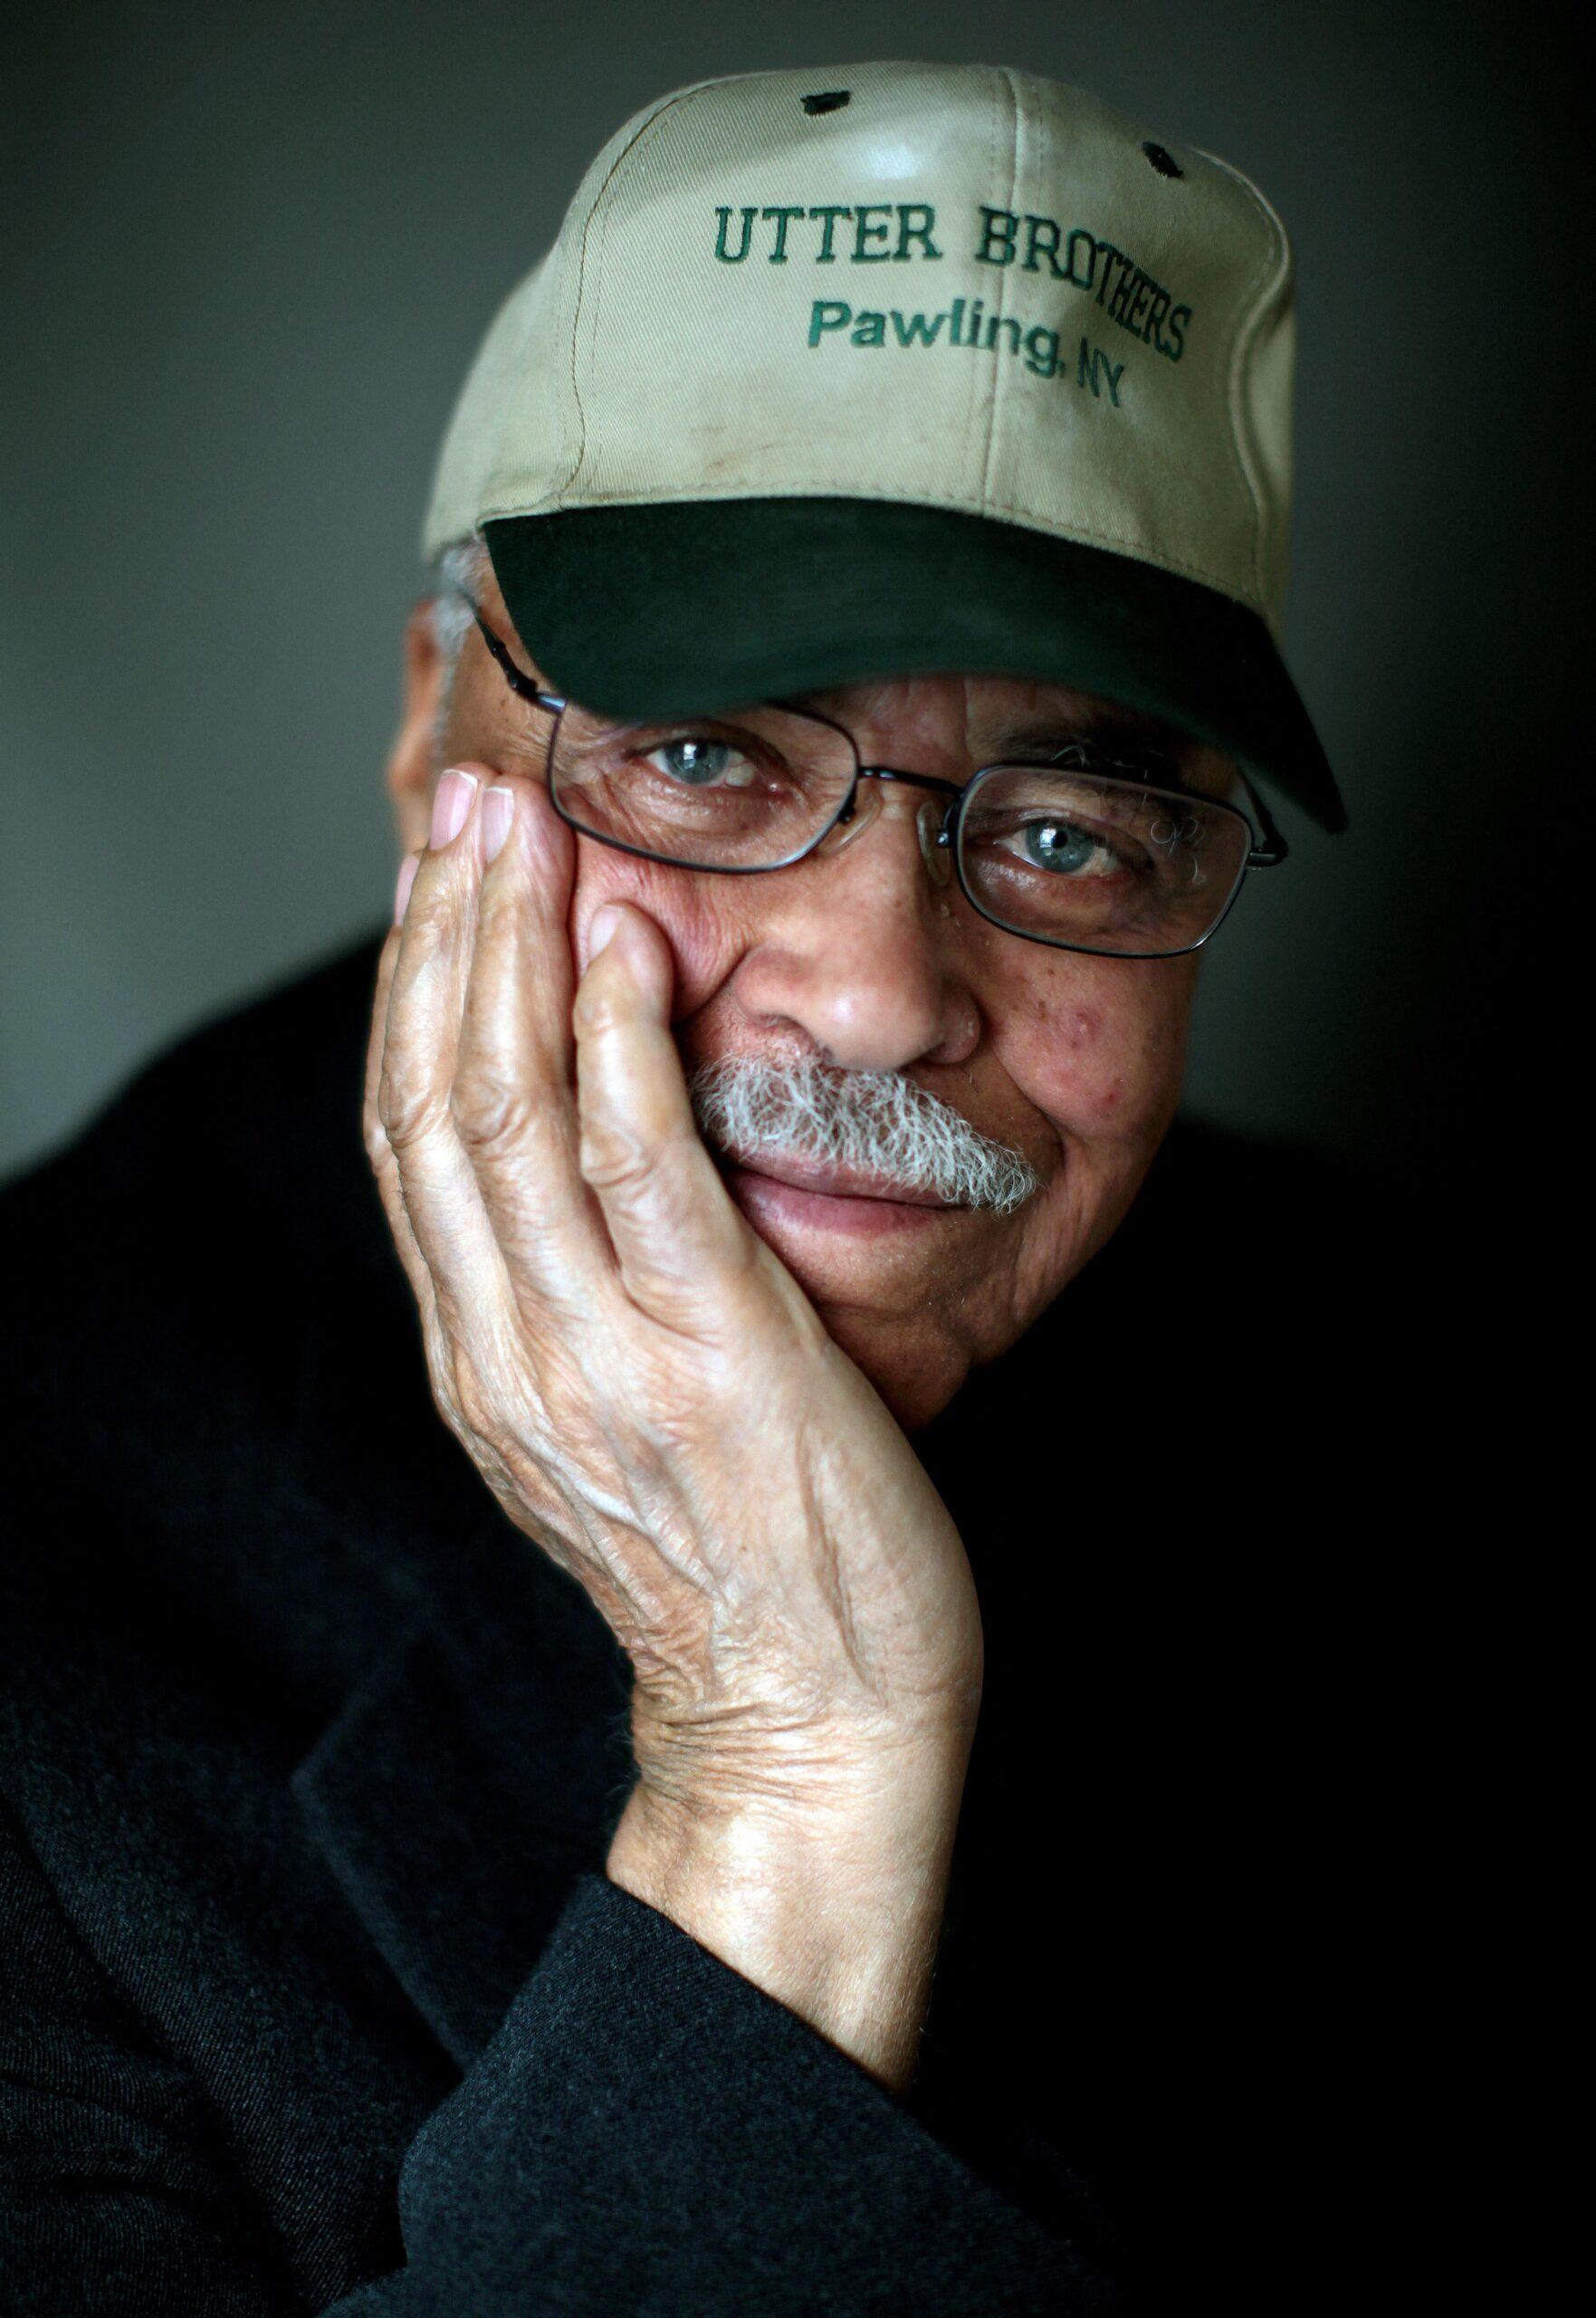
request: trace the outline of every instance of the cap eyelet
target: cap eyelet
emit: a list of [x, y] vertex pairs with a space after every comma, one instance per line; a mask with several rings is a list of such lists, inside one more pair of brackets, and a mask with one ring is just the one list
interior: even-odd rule
[[835, 90], [807, 94], [801, 100], [805, 112], [811, 116], [817, 116], [843, 108], [850, 102], [851, 91], [847, 90]]
[[1163, 145], [1150, 140], [1142, 144], [1142, 150], [1158, 174], [1170, 178], [1178, 179], [1183, 177], [1184, 171]]

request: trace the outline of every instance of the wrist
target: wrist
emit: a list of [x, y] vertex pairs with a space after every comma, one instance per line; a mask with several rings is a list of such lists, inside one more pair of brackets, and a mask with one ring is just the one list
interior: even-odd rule
[[912, 2075], [941, 1924], [968, 1747], [893, 1752], [854, 1763], [832, 1760], [823, 1779], [795, 1780], [790, 1768], [685, 1781], [677, 1769], [644, 1771], [616, 1829], [607, 1866], [610, 1879], [679, 1924], [690, 1936], [798, 2015], [894, 2091]]
[[638, 1685], [633, 1690], [632, 1750], [649, 1804], [683, 1826], [713, 1828], [733, 1818], [769, 1826], [774, 1835], [785, 1828], [885, 1830], [941, 1813], [949, 1789], [960, 1792], [975, 1729], [980, 1696], [939, 1701], [937, 1710], [911, 1724], [896, 1717], [816, 1725], [769, 1713], [703, 1715], [658, 1707]]

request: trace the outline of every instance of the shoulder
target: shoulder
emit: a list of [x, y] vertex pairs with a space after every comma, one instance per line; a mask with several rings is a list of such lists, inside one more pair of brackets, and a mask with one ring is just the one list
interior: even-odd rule
[[1278, 1269], [1312, 1271], [1379, 1260], [1418, 1226], [1408, 1187], [1351, 1158], [1302, 1141], [1262, 1137], [1184, 1116], [1177, 1120], [1156, 1156], [1128, 1222], [1127, 1238], [1176, 1231], [1219, 1240], [1238, 1273]]
[[77, 1136], [0, 1190], [0, 1252], [8, 1282], [7, 1364], [24, 1390], [43, 1393], [69, 1345], [98, 1345], [102, 1361], [131, 1356], [135, 1344], [183, 1324], [200, 1328], [221, 1309], [237, 1309], [238, 1292], [304, 1277], [320, 1260], [355, 1261], [370, 1239], [349, 1225], [370, 1223], [359, 1112], [365, 1035], [378, 943], [368, 938], [180, 1039], [136, 1073]]
[[1184, 1118], [1171, 1131], [1120, 1233], [1079, 1284], [1137, 1315], [1157, 1338], [1163, 1371], [1190, 1395], [1191, 1410], [1229, 1411], [1239, 1454], [1272, 1432], [1324, 1458], [1344, 1454], [1351, 1432], [1389, 1447], [1418, 1381], [1447, 1363], [1455, 1296], [1445, 1240], [1412, 1186], [1343, 1155], [1298, 1142], [1270, 1140]]
[[[180, 1247], [202, 1236], [213, 1207], [230, 1193], [259, 1210], [258, 1221], [294, 1240], [306, 1237], [305, 1183], [327, 1173], [329, 1151], [359, 1136], [359, 1101], [366, 1032], [379, 943], [369, 936], [183, 1035], [136, 1072], [73, 1138], [0, 1189], [0, 1241], [24, 1292], [46, 1258], [66, 1261], [69, 1278], [82, 1268], [76, 1250], [118, 1246], [156, 1252], [155, 1231], [173, 1231]], [[35, 1237], [44, 1224], [68, 1227], [67, 1244], [45, 1250]]]
[[1055, 1374], [1062, 1362], [1077, 1376], [1090, 1370], [1094, 1389], [1153, 1394], [1184, 1420], [1213, 1422], [1223, 1409], [1244, 1434], [1249, 1419], [1300, 1421], [1401, 1393], [1419, 1346], [1446, 1334], [1445, 1256], [1411, 1189], [1346, 1157], [1304, 1143], [1257, 1137], [1183, 1116], [1171, 1128], [1119, 1229], [1031, 1330], [1020, 1365]]
[[6, 1558], [6, 1592], [76, 1621], [79, 1605], [119, 1601], [151, 1621], [282, 1557], [294, 1524], [282, 1501], [293, 1480], [310, 1318], [328, 1305], [382, 1319], [370, 1297], [403, 1289], [361, 1143], [360, 1100], [364, 1039], [378, 943], [368, 939], [178, 1040], [136, 1075], [72, 1143], [0, 1191], [0, 1260], [6, 1280], [7, 1324], [0, 1335], [0, 1438], [6, 1458], [13, 1547]]

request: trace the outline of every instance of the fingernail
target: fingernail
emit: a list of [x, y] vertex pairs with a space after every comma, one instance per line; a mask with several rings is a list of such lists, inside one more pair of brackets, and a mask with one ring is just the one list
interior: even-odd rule
[[490, 863], [494, 859], [508, 838], [514, 818], [514, 792], [508, 785], [493, 784], [485, 789], [483, 806], [483, 829], [484, 859]]
[[478, 784], [478, 777], [457, 768], [450, 768], [441, 778], [435, 797], [429, 839], [430, 848], [436, 850], [451, 842], [464, 826]]
[[398, 924], [402, 923], [419, 863], [419, 854], [409, 854], [402, 862], [398, 872], [394, 909], [394, 924]]
[[622, 913], [616, 905], [606, 903], [597, 910], [589, 924], [589, 963], [596, 959], [607, 945], [621, 923]]

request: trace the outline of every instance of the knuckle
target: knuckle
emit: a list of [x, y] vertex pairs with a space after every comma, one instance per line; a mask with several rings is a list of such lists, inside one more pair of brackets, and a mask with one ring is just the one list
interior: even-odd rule
[[468, 1356], [447, 1322], [441, 1319], [427, 1346], [429, 1379], [435, 1401], [453, 1432], [475, 1455], [496, 1436], [501, 1413], [496, 1396], [473, 1359]]
[[462, 1436], [457, 1353], [449, 1334], [440, 1322], [431, 1321], [424, 1328], [424, 1346], [429, 1386], [435, 1406], [457, 1438]]
[[655, 1172], [657, 1159], [639, 1137], [616, 1124], [584, 1121], [578, 1146], [578, 1168], [584, 1181], [597, 1191], [633, 1191], [649, 1181]]
[[523, 1142], [535, 1121], [536, 1110], [524, 1086], [491, 1067], [478, 1066], [458, 1077], [450, 1093], [450, 1113], [454, 1130], [464, 1146], [475, 1155], [487, 1157]]
[[429, 972], [452, 937], [453, 923], [443, 882], [437, 874], [439, 857], [429, 851], [422, 853], [401, 930], [410, 976], [420, 977]]
[[606, 986], [602, 953], [578, 988], [572, 1012], [573, 1027], [580, 1036], [597, 1037], [613, 1031], [619, 1024], [621, 1018], [614, 991]]
[[503, 852], [486, 866], [477, 896], [478, 944], [486, 941], [514, 940], [524, 925], [525, 900], [517, 881], [504, 875], [509, 857]]
[[483, 1443], [495, 1438], [501, 1413], [492, 1391], [482, 1380], [473, 1365], [461, 1358], [455, 1351], [448, 1362], [451, 1403], [462, 1425], [475, 1441]]
[[406, 1087], [385, 1068], [379, 1083], [376, 1115], [387, 1145], [397, 1155], [436, 1134], [444, 1116], [435, 1090], [429, 1087]]

